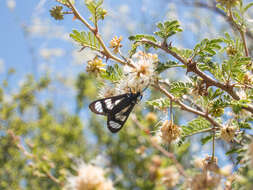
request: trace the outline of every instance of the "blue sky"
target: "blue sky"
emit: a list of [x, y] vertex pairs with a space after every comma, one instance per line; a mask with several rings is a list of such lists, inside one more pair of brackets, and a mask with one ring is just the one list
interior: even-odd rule
[[[72, 20], [72, 16], [67, 15], [63, 21], [55, 21], [49, 14], [49, 9], [58, 3], [50, 0], [28, 0], [24, 1], [16, 0], [16, 7], [11, 11], [6, 5], [6, 3], [13, 0], [1, 0], [0, 7], [0, 21], [1, 25], [0, 40], [0, 62], [4, 63], [5, 70], [0, 73], [0, 81], [6, 76], [6, 72], [8, 68], [15, 68], [17, 72], [15, 76], [11, 80], [11, 85], [14, 91], [27, 73], [32, 73], [37, 77], [48, 72], [53, 76], [66, 82], [72, 84], [73, 80], [79, 72], [85, 69], [84, 63], [88, 56], [88, 52], [77, 52], [80, 48], [74, 45], [68, 37], [69, 33], [74, 29], [79, 29], [86, 30], [80, 22]], [[123, 52], [126, 53], [129, 46], [128, 36], [139, 33], [145, 33], [152, 34], [155, 29], [155, 24], [160, 20], [175, 19], [179, 19], [184, 30], [183, 33], [171, 39], [174, 45], [181, 47], [192, 48], [196, 42], [205, 37], [216, 37], [224, 34], [219, 32], [219, 29], [227, 25], [222, 17], [216, 16], [211, 12], [204, 10], [195, 10], [189, 7], [182, 7], [165, 0], [152, 1], [146, 0], [129, 0], [125, 1], [109, 0], [105, 0], [104, 6], [108, 11], [108, 15], [103, 23], [100, 22], [101, 32], [107, 44], [114, 35], [123, 36]], [[57, 89], [57, 92], [48, 96], [55, 100], [55, 103], [73, 111], [75, 106], [74, 101], [74, 92], [67, 86], [66, 88], [62, 87]], [[87, 11], [82, 5], [84, 1], [77, 1], [77, 6], [83, 16], [88, 19]], [[184, 76], [185, 72], [177, 75], [175, 71], [171, 71], [167, 74], [172, 78], [180, 78], [180, 76]]]

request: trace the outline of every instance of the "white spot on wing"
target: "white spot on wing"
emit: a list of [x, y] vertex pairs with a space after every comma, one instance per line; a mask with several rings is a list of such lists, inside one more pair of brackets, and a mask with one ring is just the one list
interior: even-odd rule
[[115, 122], [116, 121], [109, 121], [109, 126], [112, 128], [117, 129], [121, 127], [121, 125], [120, 124]]
[[120, 112], [116, 114], [115, 113], [115, 118], [118, 120], [123, 121], [127, 118], [126, 117], [124, 114], [123, 116], [121, 112]]
[[122, 102], [120, 101], [124, 98], [120, 98], [122, 99], [119, 99], [115, 101], [115, 105], [116, 105], [120, 102]]
[[111, 99], [106, 99], [105, 102], [107, 109], [111, 110], [113, 107], [113, 105]]
[[100, 102], [96, 102], [94, 108], [95, 106], [95, 110], [98, 112], [102, 113], [103, 112], [102, 105]]

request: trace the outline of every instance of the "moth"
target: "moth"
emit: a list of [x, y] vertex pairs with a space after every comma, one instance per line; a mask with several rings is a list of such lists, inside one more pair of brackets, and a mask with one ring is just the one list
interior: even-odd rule
[[92, 112], [102, 115], [107, 116], [107, 126], [109, 130], [113, 133], [117, 132], [122, 128], [129, 116], [134, 107], [137, 103], [142, 97], [141, 93], [139, 92], [135, 93], [129, 92], [131, 93], [127, 93], [119, 95], [101, 99], [95, 101], [90, 104], [89, 107]]

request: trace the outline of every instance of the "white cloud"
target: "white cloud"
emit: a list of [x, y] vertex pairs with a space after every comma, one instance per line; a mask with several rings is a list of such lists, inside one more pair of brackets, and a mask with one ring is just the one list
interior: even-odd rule
[[49, 59], [53, 57], [59, 57], [64, 55], [64, 50], [60, 48], [41, 48], [39, 52], [41, 57], [43, 57], [45, 59]]
[[12, 11], [15, 9], [16, 5], [16, 1], [14, 0], [7, 0], [6, 3], [7, 7]]
[[0, 58], [0, 73], [4, 72], [5, 68], [5, 64], [3, 59]]

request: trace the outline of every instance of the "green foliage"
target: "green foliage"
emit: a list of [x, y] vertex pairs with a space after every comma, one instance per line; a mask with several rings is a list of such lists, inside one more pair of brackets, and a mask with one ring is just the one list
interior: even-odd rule
[[76, 30], [73, 30], [71, 34], [70, 33], [70, 37], [80, 45], [85, 48], [87, 47], [94, 50], [98, 50], [99, 52], [100, 48], [100, 44], [99, 42], [92, 32], [83, 32], [85, 31], [80, 32]]
[[106, 10], [101, 7], [103, 3], [103, 0], [97, 0], [99, 1], [93, 0], [85, 0], [85, 4], [88, 9], [92, 15], [90, 18], [91, 21], [95, 24], [96, 24], [98, 20], [102, 19], [103, 20], [107, 12]]
[[174, 61], [168, 60], [170, 61], [164, 62], [158, 62], [157, 65], [156, 70], [158, 73], [162, 73], [164, 71], [170, 68], [178, 67], [182, 67], [185, 68], [185, 66], [183, 65], [178, 65], [180, 64]]
[[199, 55], [197, 56], [203, 57], [208, 56], [206, 57], [214, 56], [216, 54], [216, 50], [220, 50], [221, 48], [220, 43], [224, 42], [223, 41], [223, 40], [219, 38], [210, 40], [206, 38], [206, 39], [203, 40], [198, 44], [194, 47], [193, 51], [194, 55]]
[[190, 136], [191, 136], [198, 133], [205, 132], [207, 130], [212, 129], [210, 128], [211, 126], [210, 122], [209, 122], [203, 118], [201, 117], [199, 117], [189, 122], [188, 123], [186, 126], [181, 126], [182, 132], [182, 138], [184, 138]]
[[163, 23], [159, 22], [157, 25], [157, 29], [158, 27], [159, 31], [155, 32], [155, 36], [156, 35], [165, 40], [178, 32], [180, 32], [183, 30], [180, 27], [180, 25], [178, 21], [176, 20], [172, 20], [174, 21], [167, 21]]
[[[140, 43], [140, 41], [144, 40], [148, 40], [153, 42], [157, 42], [157, 41], [154, 36], [150, 35], [142, 34], [136, 34], [138, 35], [130, 36], [128, 39], [132, 41], [134, 41], [134, 43], [132, 45], [130, 50], [129, 51], [129, 55], [131, 58], [133, 54], [135, 54], [138, 47], [139, 46], [143, 43]], [[144, 44], [144, 46], [146, 50], [150, 48], [151, 47], [153, 47], [149, 44]]]
[[150, 35], [142, 34], [136, 34], [138, 35], [131, 36], [130, 35], [128, 39], [132, 41], [140, 41], [144, 39], [151, 40], [149, 41], [156, 42], [157, 41], [154, 36]]
[[[146, 101], [146, 105], [147, 104], [154, 107], [155, 109], [159, 109], [162, 110], [166, 109], [170, 107], [170, 100], [167, 98], [161, 98], [157, 99], [148, 101]], [[178, 107], [178, 106], [173, 104], [173, 107]]]
[[192, 88], [192, 83], [186, 82], [187, 83], [176, 81], [175, 82], [171, 82], [170, 85], [169, 90], [174, 96], [179, 97], [183, 96], [184, 94], [188, 94], [190, 89]]
[[113, 65], [115, 66], [108, 66], [105, 73], [102, 74], [102, 76], [103, 78], [108, 80], [112, 82], [116, 82], [120, 80], [122, 78], [123, 72], [121, 66], [120, 68], [118, 64]]

